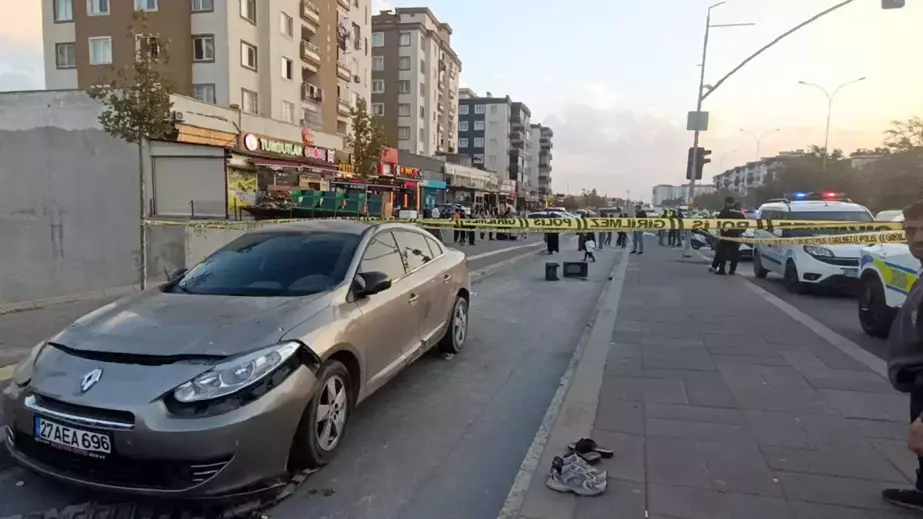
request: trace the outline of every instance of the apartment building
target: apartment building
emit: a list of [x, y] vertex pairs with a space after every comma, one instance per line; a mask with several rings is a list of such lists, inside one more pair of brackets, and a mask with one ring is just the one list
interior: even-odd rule
[[776, 156], [762, 158], [758, 161], [752, 161], [742, 165], [734, 167], [720, 174], [713, 176], [713, 181], [717, 188], [732, 191], [740, 195], [746, 195], [758, 188], [770, 183], [773, 179], [776, 171], [784, 167], [784, 161], [803, 157], [807, 154], [802, 150], [781, 152]]
[[539, 145], [538, 158], [538, 190], [539, 196], [546, 197], [553, 194], [551, 183], [551, 174], [552, 168], [551, 164], [553, 157], [552, 151], [553, 146], [552, 142], [553, 136], [553, 132], [550, 127], [539, 125], [538, 130], [538, 141]]
[[[652, 198], [651, 205], [657, 207], [661, 206], [667, 201], [681, 200], [686, 202], [688, 193], [688, 184], [678, 185], [670, 185], [663, 184], [652, 187]], [[694, 188], [694, 193], [693, 198], [703, 195], [714, 193], [717, 187], [713, 184], [697, 184]]]
[[389, 142], [394, 143], [400, 151], [426, 156], [457, 153], [457, 109], [458, 87], [461, 62], [451, 47], [452, 28], [446, 23], [441, 23], [428, 8], [398, 8], [393, 11], [383, 11], [372, 17], [372, 77], [371, 112], [382, 118]]
[[107, 65], [124, 66], [134, 59], [136, 46], [128, 34], [134, 11], [146, 11], [151, 36], [169, 40], [166, 74], [175, 92], [222, 106], [238, 106], [242, 111], [330, 133], [346, 134], [349, 129], [349, 108], [369, 99], [371, 84], [371, 61], [368, 42], [371, 33], [370, 0], [42, 0], [46, 89], [86, 88], [108, 77]]

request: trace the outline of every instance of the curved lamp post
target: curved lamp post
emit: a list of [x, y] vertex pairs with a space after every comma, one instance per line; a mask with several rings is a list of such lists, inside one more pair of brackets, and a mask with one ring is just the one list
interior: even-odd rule
[[817, 84], [807, 82], [803, 81], [799, 81], [798, 84], [802, 85], [815, 87], [824, 93], [828, 101], [828, 111], [827, 115], [824, 148], [824, 155], [822, 161], [822, 171], [826, 170], [831, 119], [833, 101], [835, 96], [840, 90], [849, 85], [860, 82], [866, 79], [864, 76], [842, 84], [835, 88], [832, 93], [828, 92], [825, 88]]

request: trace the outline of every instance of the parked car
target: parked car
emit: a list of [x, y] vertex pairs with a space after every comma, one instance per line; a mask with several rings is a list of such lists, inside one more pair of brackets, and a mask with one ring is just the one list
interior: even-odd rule
[[[911, 255], [908, 244], [877, 244], [862, 248], [860, 252], [860, 287], [858, 305], [858, 318], [864, 332], [875, 337], [886, 338], [889, 334], [891, 326], [899, 308], [904, 304], [908, 293], [921, 274], [921, 264]], [[890, 221], [903, 221], [902, 213], [892, 217]]]
[[445, 247], [425, 231], [408, 224], [320, 220], [269, 227], [242, 235], [188, 271], [176, 273], [166, 284], [97, 309], [35, 347], [15, 369], [12, 381], [0, 396], [0, 427], [6, 431], [6, 447], [20, 465], [53, 479], [94, 489], [173, 498], [212, 498], [256, 487], [289, 471], [324, 466], [341, 450], [353, 408], [433, 346], [450, 353], [460, 353], [468, 336], [470, 289], [467, 261], [462, 253]]

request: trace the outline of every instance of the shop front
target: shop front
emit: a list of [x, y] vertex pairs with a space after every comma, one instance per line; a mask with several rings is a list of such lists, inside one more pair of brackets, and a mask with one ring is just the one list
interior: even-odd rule
[[446, 181], [440, 180], [424, 179], [422, 182], [422, 189], [423, 207], [433, 207], [444, 204], [447, 187]]

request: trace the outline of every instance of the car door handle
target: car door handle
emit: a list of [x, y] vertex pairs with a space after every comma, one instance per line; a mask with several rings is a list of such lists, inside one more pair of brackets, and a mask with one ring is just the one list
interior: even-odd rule
[[443, 279], [444, 283], [445, 283], [449, 282], [452, 278], [453, 277], [449, 274], [445, 274], [443, 277]]
[[417, 294], [411, 294], [408, 300], [409, 303], [412, 304], [416, 303], [418, 301], [419, 297]]

